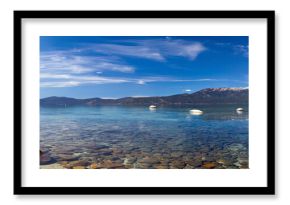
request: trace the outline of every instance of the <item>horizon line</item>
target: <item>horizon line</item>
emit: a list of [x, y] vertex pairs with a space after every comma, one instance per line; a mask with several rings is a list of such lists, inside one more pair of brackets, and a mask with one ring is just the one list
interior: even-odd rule
[[244, 90], [249, 90], [249, 88], [247, 87], [223, 87], [219, 88], [205, 88], [198, 90], [194, 92], [190, 92], [190, 93], [185, 91], [184, 93], [175, 94], [162, 96], [158, 95], [160, 96], [128, 96], [116, 98], [110, 97], [94, 97], [82, 98], [78, 98], [62, 96], [52, 96], [41, 98], [40, 99], [40, 100], [48, 98], [56, 97], [57, 98], [68, 98], [80, 100], [92, 99], [96, 99], [96, 98], [104, 100], [116, 100], [126, 98], [142, 98], [159, 97], [167, 97], [176, 95], [189, 94], [187, 95], [193, 94], [200, 91], [210, 89], [223, 89]]

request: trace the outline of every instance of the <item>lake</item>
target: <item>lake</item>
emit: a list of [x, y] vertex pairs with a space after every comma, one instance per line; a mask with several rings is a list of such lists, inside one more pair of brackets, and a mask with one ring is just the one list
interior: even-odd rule
[[[155, 110], [150, 110], [146, 107], [118, 106], [87, 106], [54, 108], [56, 107], [40, 107], [40, 168], [58, 168], [81, 169], [87, 168], [96, 169], [106, 168], [113, 169], [230, 169], [239, 169], [248, 168], [248, 105], [216, 105], [204, 106], [180, 107], [159, 107]], [[191, 115], [189, 110], [194, 108], [202, 110], [203, 115]], [[239, 113], [235, 112], [237, 107], [243, 107], [244, 111]]]

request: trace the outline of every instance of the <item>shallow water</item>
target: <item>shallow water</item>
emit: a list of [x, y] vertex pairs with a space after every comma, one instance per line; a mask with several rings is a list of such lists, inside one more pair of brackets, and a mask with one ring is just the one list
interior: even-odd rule
[[[41, 153], [40, 162], [41, 168], [73, 168], [77, 169], [88, 168], [122, 168], [169, 169], [184, 168], [193, 169], [197, 168], [202, 169], [216, 168], [227, 169], [248, 168], [248, 116], [247, 105], [227, 105], [225, 106], [198, 106], [189, 108], [183, 107], [160, 107], [153, 111], [145, 107], [117, 106], [76, 107], [56, 108], [40, 107], [40, 147]], [[203, 110], [203, 115], [190, 115], [189, 110], [194, 108]], [[246, 110], [240, 114], [236, 112], [236, 107], [242, 107]]]

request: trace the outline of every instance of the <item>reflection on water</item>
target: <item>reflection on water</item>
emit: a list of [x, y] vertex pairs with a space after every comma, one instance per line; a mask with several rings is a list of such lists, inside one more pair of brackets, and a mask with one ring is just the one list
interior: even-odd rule
[[245, 110], [241, 113], [237, 113], [236, 108], [241, 106], [226, 105], [228, 106], [200, 106], [196, 108], [203, 111], [203, 115], [191, 115], [189, 110], [194, 108], [162, 107], [152, 111], [145, 107], [107, 106], [88, 107], [40, 108], [40, 145], [41, 155], [40, 160], [41, 168], [72, 168], [77, 169], [90, 168], [94, 169], [105, 168], [175, 169], [180, 168], [192, 169], [196, 168], [203, 169], [216, 168], [225, 169], [248, 168], [248, 111], [246, 105], [241, 105]]

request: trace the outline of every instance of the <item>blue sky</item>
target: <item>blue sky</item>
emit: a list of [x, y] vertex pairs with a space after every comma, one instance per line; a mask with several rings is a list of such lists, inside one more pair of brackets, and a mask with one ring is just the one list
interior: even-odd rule
[[40, 41], [40, 97], [61, 96], [80, 98], [90, 98], [94, 97], [109, 98], [118, 98], [130, 96], [163, 96], [184, 93], [191, 93], [204, 88], [229, 87], [248, 87], [248, 36], [242, 36], [160, 36], [103, 36], [41, 36]]

